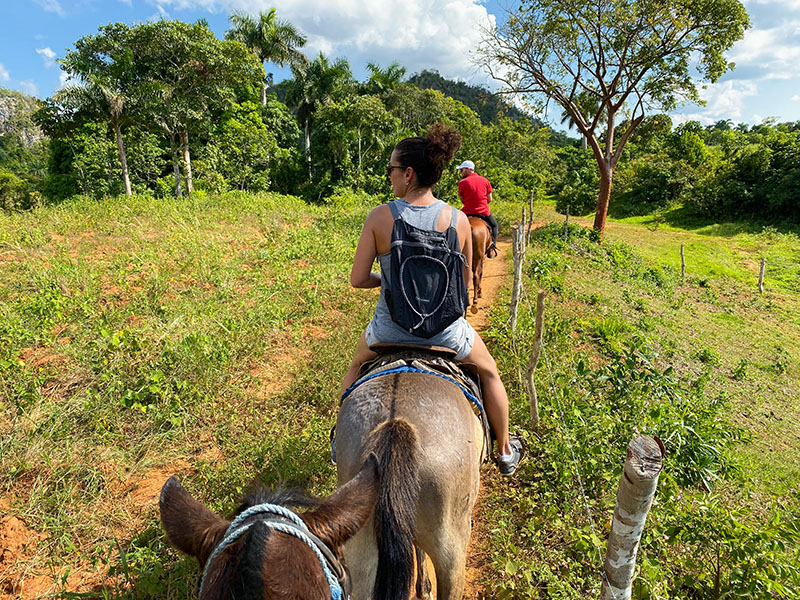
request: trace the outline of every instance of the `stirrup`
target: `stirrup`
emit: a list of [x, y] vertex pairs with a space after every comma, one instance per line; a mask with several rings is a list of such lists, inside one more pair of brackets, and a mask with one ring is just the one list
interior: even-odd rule
[[498, 252], [495, 244], [493, 243], [488, 249], [486, 254], [487, 258], [493, 258], [497, 256]]

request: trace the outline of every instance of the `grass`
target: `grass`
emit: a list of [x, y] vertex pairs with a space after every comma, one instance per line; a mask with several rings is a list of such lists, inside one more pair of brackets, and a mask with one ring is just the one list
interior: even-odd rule
[[[634, 597], [714, 597], [717, 574], [723, 591], [740, 598], [798, 597], [800, 497], [797, 491], [800, 469], [794, 459], [800, 437], [800, 413], [797, 404], [800, 381], [800, 341], [796, 327], [800, 306], [796, 288], [777, 277], [762, 295], [757, 291], [750, 267], [760, 253], [769, 253], [790, 275], [800, 267], [800, 243], [794, 233], [736, 233], [727, 239], [663, 226], [648, 230], [638, 223], [609, 221], [603, 246], [599, 246], [571, 225], [569, 243], [563, 240], [563, 220], [547, 203], [537, 207], [538, 218], [557, 222], [548, 232], [535, 232], [524, 269], [528, 290], [548, 290], [544, 348], [551, 357], [536, 370], [542, 426], [535, 436], [524, 425], [528, 420], [520, 378], [529, 357], [533, 319], [526, 311], [515, 334], [508, 331], [505, 315], [497, 314], [490, 337], [503, 351], [495, 353], [512, 396], [512, 418], [531, 441], [532, 458], [511, 490], [494, 487], [490, 496], [492, 518], [503, 523], [492, 540], [495, 568], [506, 573], [505, 579], [488, 583], [497, 598], [574, 598], [597, 595], [600, 565], [595, 550], [608, 528], [625, 444], [638, 432], [657, 433], [667, 444], [667, 463], [642, 545]], [[684, 243], [703, 252], [684, 281], [672, 251]], [[585, 507], [576, 473], [588, 493]], [[723, 566], [717, 571], [713, 566], [718, 552]]]
[[[25, 214], [0, 216], [0, 515], [19, 515], [37, 543], [22, 549], [27, 585], [64, 598], [81, 589], [91, 597], [184, 599], [195, 595], [196, 564], [167, 547], [158, 521], [156, 500], [161, 484], [175, 472], [189, 490], [219, 513], [229, 513], [251, 480], [302, 485], [321, 495], [333, 490], [336, 474], [327, 459], [328, 430], [334, 421], [338, 386], [357, 338], [373, 311], [376, 291], [351, 291], [347, 278], [362, 222], [375, 200], [352, 196], [314, 207], [287, 196], [234, 194], [164, 201], [143, 197], [95, 202], [83, 199]], [[797, 403], [800, 386], [800, 290], [796, 288], [800, 245], [795, 231], [629, 219], [609, 222], [603, 246], [591, 241], [573, 224], [568, 244], [559, 235], [534, 239], [525, 266], [526, 290], [547, 289], [546, 356], [537, 373], [543, 428], [529, 429], [526, 396], [518, 377], [529, 356], [533, 321], [526, 303], [516, 334], [507, 329], [508, 288], [492, 307], [492, 327], [485, 335], [509, 389], [513, 427], [528, 441], [531, 458], [511, 483], [485, 472], [488, 567], [482, 571], [489, 595], [499, 598], [581, 598], [598, 595], [597, 548], [607, 532], [626, 444], [638, 430], [661, 435], [670, 452], [642, 547], [635, 597], [713, 597], [713, 551], [727, 557], [721, 580], [751, 598], [763, 597], [764, 581], [797, 582], [791, 571], [750, 577], [749, 589], [734, 569], [756, 553], [770, 564], [792, 566], [790, 551], [769, 546], [769, 539], [800, 547], [787, 523], [800, 517], [796, 453], [800, 431]], [[494, 209], [505, 232], [521, 212], [518, 204], [498, 202]], [[754, 273], [762, 254], [769, 260], [765, 294], [756, 291]], [[536, 221], [564, 222], [549, 203], [536, 206]], [[687, 279], [681, 280], [676, 254], [683, 242], [687, 249]], [[569, 446], [576, 454], [587, 503], [577, 487]]]
[[[335, 417], [338, 381], [350, 360], [341, 348], [352, 347], [372, 308], [372, 297], [350, 293], [347, 277], [360, 227], [370, 205], [360, 202], [349, 208], [308, 206], [294, 197], [232, 195], [165, 202], [143, 197], [95, 202], [84, 200], [26, 214], [0, 216], [0, 430], [0, 494], [32, 530], [48, 533], [28, 560], [29, 571], [52, 579], [56, 590], [77, 586], [76, 571], [93, 572], [96, 585], [114, 597], [135, 597], [145, 588], [160, 597], [185, 598], [191, 586], [174, 589], [147, 574], [179, 568], [178, 580], [194, 568], [165, 549], [155, 508], [158, 488], [173, 471], [182, 474], [189, 488], [222, 513], [232, 510], [249, 481], [298, 483], [320, 494], [333, 489], [335, 472], [326, 459], [327, 432]], [[127, 552], [124, 569], [116, 545]], [[117, 578], [104, 578], [110, 563]]]

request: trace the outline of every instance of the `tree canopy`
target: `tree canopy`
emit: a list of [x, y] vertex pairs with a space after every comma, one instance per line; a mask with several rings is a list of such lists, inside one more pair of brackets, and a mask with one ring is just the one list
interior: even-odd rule
[[[559, 104], [587, 141], [600, 170], [600, 183], [594, 227], [603, 233], [614, 170], [621, 157], [624, 146], [651, 107], [667, 112], [683, 101], [699, 101], [699, 93], [690, 66], [696, 58], [698, 76], [713, 82], [732, 66], [724, 57], [724, 52], [743, 35], [750, 21], [740, 0], [525, 0], [499, 28], [485, 33], [480, 52], [480, 64], [511, 93], [535, 96]], [[618, 115], [627, 116], [628, 124], [619, 137], [615, 136]], [[587, 98], [594, 98], [596, 109], [590, 114], [584, 114]]]

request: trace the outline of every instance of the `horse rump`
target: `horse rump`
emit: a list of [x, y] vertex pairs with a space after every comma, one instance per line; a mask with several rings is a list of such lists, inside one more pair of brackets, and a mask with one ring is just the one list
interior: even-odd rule
[[378, 425], [370, 434], [367, 449], [378, 456], [381, 484], [374, 516], [375, 535], [378, 552], [378, 560], [373, 597], [377, 600], [402, 600], [408, 599], [413, 580], [414, 558], [414, 545], [417, 505], [420, 487], [419, 472], [419, 439], [413, 425], [404, 419], [393, 418]]

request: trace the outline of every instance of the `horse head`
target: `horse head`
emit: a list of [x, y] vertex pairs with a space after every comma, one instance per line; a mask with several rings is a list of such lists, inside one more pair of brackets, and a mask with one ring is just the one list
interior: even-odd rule
[[[224, 600], [230, 598], [269, 600], [288, 600], [293, 599], [322, 600], [347, 598], [347, 572], [339, 562], [343, 544], [361, 528], [372, 513], [377, 500], [379, 482], [377, 458], [371, 454], [355, 477], [326, 499], [319, 499], [295, 492], [271, 492], [261, 489], [249, 495], [238, 509], [233, 521], [224, 520], [208, 509], [183, 488], [175, 476], [170, 477], [162, 487], [159, 504], [162, 523], [168, 539], [180, 551], [197, 558], [202, 575], [198, 600]], [[307, 509], [303, 514], [294, 513], [288, 506]]]

